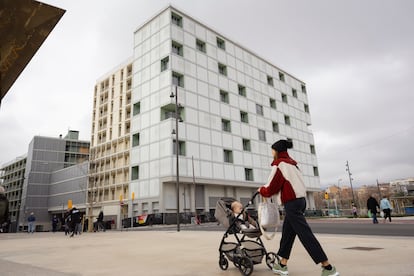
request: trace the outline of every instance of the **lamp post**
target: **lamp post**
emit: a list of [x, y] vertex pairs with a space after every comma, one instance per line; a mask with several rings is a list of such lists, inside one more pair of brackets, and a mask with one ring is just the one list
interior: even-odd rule
[[178, 93], [178, 89], [176, 85], [175, 88], [175, 93], [171, 91], [170, 98], [175, 98], [175, 117], [176, 125], [175, 130], [172, 131], [172, 134], [176, 136], [175, 138], [175, 142], [176, 164], [176, 206], [177, 232], [180, 232], [180, 223], [179, 202], [180, 198], [179, 189], [179, 143], [178, 126], [179, 122], [183, 122], [179, 114]]

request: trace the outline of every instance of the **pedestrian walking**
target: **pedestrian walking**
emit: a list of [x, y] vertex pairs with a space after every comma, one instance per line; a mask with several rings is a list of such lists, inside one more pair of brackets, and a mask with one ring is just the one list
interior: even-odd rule
[[71, 218], [71, 213], [69, 209], [68, 210], [65, 214], [64, 221], [65, 236], [70, 234], [71, 228], [71, 223], [72, 225]]
[[31, 234], [29, 233], [33, 234], [35, 230], [35, 224], [36, 218], [33, 212], [31, 212], [31, 213], [27, 220], [28, 222], [28, 233]]
[[98, 216], [97, 221], [97, 226], [96, 226], [98, 233], [101, 229], [102, 230], [105, 232], [106, 231], [105, 227], [106, 228], [103, 221], [104, 219], [104, 214], [103, 210], [101, 210]]
[[378, 224], [377, 216], [378, 208], [380, 208], [380, 207], [377, 200], [372, 195], [368, 198], [367, 203], [367, 207], [368, 211], [370, 211], [372, 216], [373, 222], [374, 224]]
[[54, 215], [52, 219], [52, 230], [54, 234], [57, 230], [57, 226], [59, 221], [56, 215]]
[[357, 218], [358, 216], [357, 212], [357, 208], [354, 204], [352, 207], [352, 213], [354, 218]]
[[381, 209], [384, 213], [384, 224], [386, 221], [387, 217], [389, 218], [389, 222], [391, 222], [391, 212], [392, 210], [391, 205], [389, 201], [386, 196], [387, 195], [384, 195], [380, 202], [380, 207]]
[[278, 254], [281, 258], [280, 262], [275, 263], [272, 269], [274, 273], [281, 275], [288, 275], [288, 269], [287, 265], [296, 236], [297, 236], [313, 260], [317, 264], [322, 263], [322, 276], [338, 276], [339, 274], [334, 266], [331, 265], [319, 242], [314, 235], [304, 216], [306, 205], [306, 189], [304, 183], [303, 177], [297, 165], [297, 162], [290, 157], [287, 150], [293, 147], [292, 141], [283, 140], [279, 140], [271, 146], [274, 159], [272, 163], [272, 170], [268, 180], [267, 184], [258, 189], [259, 193], [264, 197], [270, 197], [276, 194], [280, 196], [285, 210], [285, 215]]
[[[70, 212], [71, 216], [71, 226], [72, 234], [69, 236], [72, 237], [76, 234], [77, 235], [80, 228], [81, 218], [80, 211], [75, 207], [73, 207]], [[80, 235], [80, 232], [79, 233]]]
[[3, 186], [0, 186], [0, 232], [9, 232], [7, 231], [9, 219], [9, 202], [6, 196], [5, 195], [5, 190]]

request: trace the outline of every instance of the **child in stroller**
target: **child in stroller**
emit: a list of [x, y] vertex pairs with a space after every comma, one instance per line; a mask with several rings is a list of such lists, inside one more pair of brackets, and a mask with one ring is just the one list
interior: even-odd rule
[[[267, 251], [260, 237], [262, 235], [257, 221], [248, 216], [245, 210], [251, 205], [258, 193], [255, 193], [247, 205], [243, 208], [242, 204], [233, 198], [222, 198], [217, 203], [215, 213], [215, 219], [227, 229], [222, 238], [219, 248], [219, 265], [222, 270], [227, 270], [229, 261], [233, 262], [235, 266], [243, 275], [248, 276], [253, 272], [253, 265], [261, 263], [264, 256], [266, 261], [267, 266], [272, 269], [274, 262], [278, 261], [278, 257], [275, 253]], [[232, 241], [228, 240], [232, 237]]]

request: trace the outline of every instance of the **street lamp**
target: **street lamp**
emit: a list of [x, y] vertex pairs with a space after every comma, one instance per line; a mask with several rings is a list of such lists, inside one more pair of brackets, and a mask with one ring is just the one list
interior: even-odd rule
[[181, 231], [180, 230], [180, 223], [179, 202], [180, 198], [179, 189], [179, 143], [178, 126], [179, 122], [183, 121], [180, 116], [179, 112], [179, 108], [181, 108], [181, 107], [178, 103], [178, 89], [176, 85], [175, 88], [175, 93], [171, 91], [170, 98], [175, 98], [175, 116], [176, 126], [174, 130], [173, 128], [172, 134], [176, 136], [175, 141], [176, 164], [176, 205], [177, 211], [176, 209], [177, 228], [177, 232]]

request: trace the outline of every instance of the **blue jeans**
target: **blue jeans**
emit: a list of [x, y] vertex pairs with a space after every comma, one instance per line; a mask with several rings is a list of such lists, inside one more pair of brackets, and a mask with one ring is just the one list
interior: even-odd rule
[[34, 222], [28, 222], [28, 233], [34, 233], [35, 229], [35, 227]]
[[374, 225], [375, 224], [379, 223], [378, 222], [377, 217], [377, 213], [372, 211], [371, 212]]

